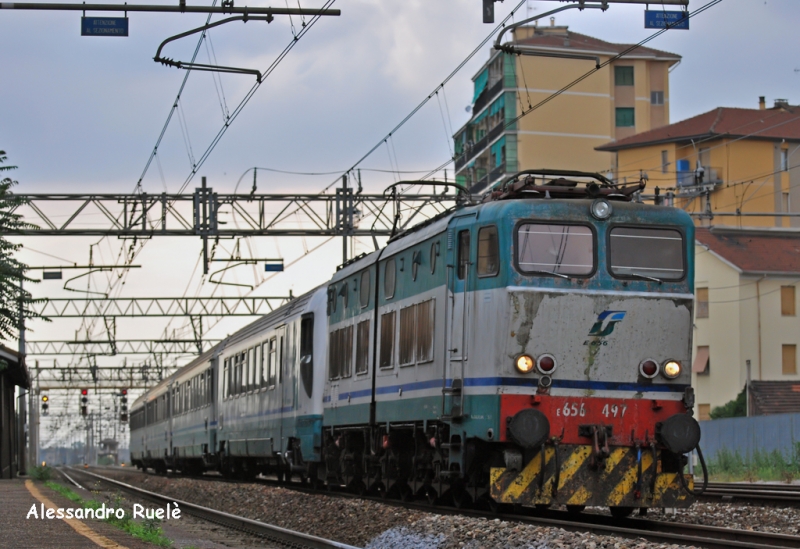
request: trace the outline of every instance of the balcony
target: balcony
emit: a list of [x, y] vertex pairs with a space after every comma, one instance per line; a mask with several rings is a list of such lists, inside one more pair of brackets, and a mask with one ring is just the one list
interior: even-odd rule
[[481, 153], [488, 145], [502, 134], [504, 129], [504, 121], [498, 124], [479, 140], [475, 143], [471, 145], [467, 144], [462, 155], [455, 159], [455, 169], [457, 172], [470, 160]]
[[499, 80], [485, 89], [477, 98], [472, 108], [473, 115], [479, 112], [495, 98], [503, 89], [503, 80], [501, 77]]
[[723, 183], [723, 169], [717, 167], [703, 166], [702, 171], [698, 170], [678, 170], [676, 173], [676, 185], [678, 188], [678, 194], [683, 196], [698, 194], [707, 190], [713, 190], [714, 187]]
[[475, 194], [483, 192], [493, 183], [502, 177], [505, 174], [506, 166], [504, 161], [501, 165], [494, 168], [487, 174], [481, 178], [473, 185], [469, 186], [470, 193]]

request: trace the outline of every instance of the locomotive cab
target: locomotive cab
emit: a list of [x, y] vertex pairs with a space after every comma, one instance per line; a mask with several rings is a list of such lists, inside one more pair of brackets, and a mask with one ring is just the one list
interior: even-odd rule
[[[587, 505], [610, 507], [615, 515], [625, 515], [635, 508], [689, 506], [693, 500], [692, 478], [682, 476], [687, 454], [699, 446], [700, 426], [691, 415], [694, 402], [691, 381], [693, 257], [693, 223], [687, 214], [674, 208], [646, 205], [629, 200], [644, 184], [617, 187], [603, 180], [586, 184], [545, 173], [518, 175], [487, 196], [472, 228], [480, 235], [490, 225], [497, 231], [479, 240], [471, 297], [463, 301], [474, 309], [472, 329], [463, 339], [472, 343], [463, 383], [478, 388], [481, 379], [497, 379], [487, 384], [494, 392], [464, 389], [464, 418], [490, 417], [492, 406], [498, 406], [496, 442], [474, 463], [465, 463], [467, 486], [478, 486], [476, 462], [489, 474], [490, 496], [494, 502], [546, 506], [560, 503], [577, 510]], [[472, 433], [487, 442], [495, 434], [477, 428]], [[502, 265], [494, 276], [486, 276], [486, 263]], [[468, 267], [466, 247], [457, 261]]]

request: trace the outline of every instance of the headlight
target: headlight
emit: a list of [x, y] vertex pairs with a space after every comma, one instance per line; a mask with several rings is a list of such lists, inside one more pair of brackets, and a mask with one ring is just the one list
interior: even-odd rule
[[642, 376], [646, 378], [651, 379], [657, 375], [659, 371], [659, 367], [657, 363], [652, 359], [646, 359], [639, 364], [639, 370]]
[[522, 355], [517, 358], [515, 365], [517, 369], [520, 373], [525, 374], [531, 372], [534, 366], [534, 359], [527, 355]]
[[681, 365], [678, 361], [672, 360], [668, 360], [664, 365], [662, 370], [664, 377], [669, 379], [673, 379], [677, 378], [680, 374], [682, 369]]
[[604, 199], [596, 199], [591, 206], [591, 213], [596, 219], [603, 220], [607, 219], [612, 213], [612, 208], [609, 202]]
[[557, 365], [555, 359], [552, 355], [548, 354], [542, 354], [538, 359], [537, 364], [537, 368], [542, 374], [549, 375], [556, 369]]

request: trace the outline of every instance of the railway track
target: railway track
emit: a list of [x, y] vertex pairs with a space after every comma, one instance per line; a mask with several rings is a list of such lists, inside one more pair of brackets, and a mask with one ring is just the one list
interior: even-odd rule
[[780, 505], [793, 504], [800, 505], [800, 485], [772, 484], [732, 483], [710, 483], [702, 498], [719, 499], [723, 501], [744, 501], [775, 504]]
[[[544, 511], [520, 506], [511, 512], [496, 512], [460, 509], [367, 496], [357, 496], [349, 493], [332, 491], [327, 494], [337, 497], [369, 499], [381, 503], [429, 513], [452, 514], [491, 519], [499, 518], [503, 520], [564, 529], [578, 532], [618, 536], [626, 538], [643, 538], [651, 542], [680, 544], [711, 549], [740, 548], [777, 549], [800, 548], [800, 536], [752, 531], [639, 518], [618, 519], [605, 515], [589, 513], [572, 514], [565, 511], [551, 510]], [[289, 488], [308, 493], [321, 493], [299, 484], [279, 484], [284, 488]], [[204, 476], [191, 478], [212, 481], [235, 482], [221, 477]], [[277, 482], [259, 478], [260, 483], [278, 486]], [[108, 478], [98, 474], [85, 472], [100, 480]]]
[[163, 504], [176, 502], [182, 511], [204, 520], [268, 540], [277, 545], [301, 549], [358, 549], [353, 546], [330, 540], [293, 531], [243, 517], [234, 515], [142, 489], [99, 474], [84, 470], [70, 468], [70, 475], [62, 469], [58, 469], [69, 482], [82, 489], [82, 485], [72, 476], [87, 477], [112, 485], [116, 489], [146, 499]]

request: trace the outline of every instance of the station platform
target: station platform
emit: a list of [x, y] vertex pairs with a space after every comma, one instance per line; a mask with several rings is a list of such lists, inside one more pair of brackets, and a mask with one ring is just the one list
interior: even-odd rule
[[[41, 505], [45, 508], [73, 508], [77, 505], [47, 488], [41, 483], [36, 483], [30, 480], [12, 479], [0, 481], [0, 548], [27, 549], [42, 548], [73, 549], [71, 548], [139, 549], [152, 548], [151, 544], [141, 542], [108, 524], [96, 520], [56, 519], [41, 519]], [[27, 518], [34, 504], [40, 519], [37, 519], [32, 514]]]

